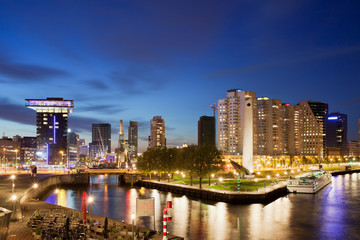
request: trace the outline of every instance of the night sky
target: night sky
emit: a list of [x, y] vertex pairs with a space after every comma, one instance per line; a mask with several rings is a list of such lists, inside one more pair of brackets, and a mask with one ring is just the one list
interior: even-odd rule
[[303, 100], [316, 100], [328, 103], [330, 112], [337, 111], [348, 114], [349, 130], [349, 140], [357, 138], [357, 120], [360, 116], [360, 1], [283, 1], [193, 1], [133, 1], [63, 1], [32, 1], [0, 0], [0, 131], [7, 136], [36, 136], [35, 111], [25, 108], [25, 98], [61, 97], [74, 100], [75, 110], [69, 117], [69, 127], [88, 142], [91, 138], [91, 124], [105, 122], [112, 123], [113, 147], [116, 147], [119, 119], [125, 120], [126, 134], [129, 120], [139, 121], [139, 150], [145, 150], [150, 129], [150, 119], [158, 114], [165, 119], [167, 144], [171, 146], [186, 143], [197, 143], [197, 121], [201, 115], [213, 115], [210, 105], [218, 99], [226, 97], [226, 90], [236, 88], [256, 92], [258, 96], [265, 96], [293, 104]]

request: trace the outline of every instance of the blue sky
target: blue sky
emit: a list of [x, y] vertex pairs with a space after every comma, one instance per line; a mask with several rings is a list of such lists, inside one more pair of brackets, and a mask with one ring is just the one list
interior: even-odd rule
[[349, 130], [349, 139], [357, 139], [357, 120], [360, 116], [360, 39], [359, 16], [360, 5], [358, 1], [145, 1], [44, 1], [15, 1], [0, 0], [0, 131], [8, 136], [35, 136], [35, 112], [24, 107], [26, 98], [61, 97], [74, 100], [75, 110], [69, 118], [69, 127], [83, 138], [90, 140], [92, 123], [107, 122], [113, 124], [113, 146], [116, 146], [119, 119], [123, 119], [127, 127], [129, 120], [139, 121], [140, 149], [145, 150], [150, 126], [150, 119], [158, 114], [165, 119], [168, 145], [179, 145], [184, 142], [197, 143], [197, 122], [200, 116], [213, 114], [209, 105], [226, 95], [226, 89], [238, 88], [255, 92], [260, 96], [266, 96], [294, 104], [302, 100], [316, 100], [328, 103], [330, 112], [337, 111], [348, 114]]

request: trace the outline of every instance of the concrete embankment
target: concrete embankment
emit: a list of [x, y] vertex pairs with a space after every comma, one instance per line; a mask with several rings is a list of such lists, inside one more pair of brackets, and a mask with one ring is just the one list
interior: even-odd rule
[[218, 201], [230, 203], [238, 203], [242, 204], [255, 203], [268, 203], [275, 200], [280, 197], [287, 195], [286, 183], [282, 182], [278, 184], [261, 189], [259, 191], [245, 192], [236, 192], [220, 190], [210, 189], [200, 189], [196, 187], [178, 184], [174, 184], [163, 182], [161, 182], [140, 180], [136, 182], [136, 185], [142, 187], [158, 189], [158, 190], [171, 192], [176, 194], [185, 195], [191, 198], [195, 198], [205, 200]]
[[75, 186], [88, 185], [90, 181], [89, 179], [90, 179], [88, 174], [68, 174], [66, 175], [57, 175], [51, 176], [41, 181], [37, 182], [37, 188], [32, 187], [28, 189], [19, 196], [20, 198], [20, 203], [22, 203], [28, 199], [40, 199], [48, 193], [50, 189], [57, 187]]
[[335, 171], [331, 172], [332, 176], [342, 175], [356, 173], [360, 173], [360, 169], [352, 169], [350, 170], [345, 170]]

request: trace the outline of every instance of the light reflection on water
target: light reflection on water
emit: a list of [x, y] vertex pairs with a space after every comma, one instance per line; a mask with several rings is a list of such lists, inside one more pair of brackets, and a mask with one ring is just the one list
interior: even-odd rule
[[[332, 184], [316, 194], [290, 194], [267, 205], [259, 204], [239, 205], [220, 202], [202, 201], [191, 199], [187, 197], [151, 189], [132, 189], [118, 186], [116, 175], [104, 176], [92, 176], [90, 187], [71, 189], [61, 189], [58, 194], [51, 193], [45, 201], [80, 210], [82, 193], [84, 191], [94, 196], [94, 201], [91, 213], [130, 223], [132, 213], [136, 212], [136, 201], [138, 197], [144, 198], [153, 197], [155, 201], [155, 226], [158, 231], [162, 231], [162, 210], [166, 205], [166, 201], [173, 201], [173, 208], [170, 212], [174, 220], [168, 224], [169, 232], [176, 235], [189, 239], [230, 240], [235, 239], [360, 239], [360, 232], [357, 227], [360, 211], [360, 196], [359, 191], [360, 173], [334, 177]], [[152, 229], [154, 225], [153, 217], [140, 217], [136, 223]]]

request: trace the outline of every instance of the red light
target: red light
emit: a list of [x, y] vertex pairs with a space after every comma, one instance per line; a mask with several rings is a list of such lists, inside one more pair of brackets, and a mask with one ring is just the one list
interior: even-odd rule
[[285, 106], [290, 106], [290, 104], [288, 103], [286, 103]]

